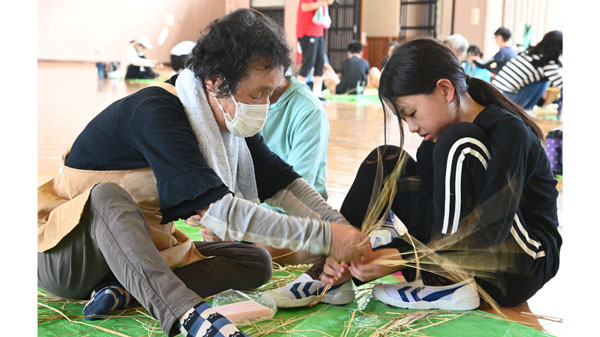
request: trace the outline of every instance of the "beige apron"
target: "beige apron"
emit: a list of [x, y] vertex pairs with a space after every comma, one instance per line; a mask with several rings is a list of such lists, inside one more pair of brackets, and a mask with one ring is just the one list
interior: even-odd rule
[[[167, 263], [171, 268], [183, 266], [205, 258], [198, 251], [190, 238], [184, 233], [175, 227], [174, 221], [160, 225], [161, 217], [156, 179], [150, 167], [132, 170], [122, 170], [100, 171], [75, 169], [63, 165], [68, 152], [63, 156], [63, 164], [56, 177], [42, 185], [38, 189], [38, 251], [43, 252], [54, 247], [72, 230], [78, 225], [92, 188], [98, 183], [107, 182], [113, 182], [125, 189], [140, 207], [144, 215], [151, 239]], [[167, 84], [159, 86], [173, 93], [174, 87]]]

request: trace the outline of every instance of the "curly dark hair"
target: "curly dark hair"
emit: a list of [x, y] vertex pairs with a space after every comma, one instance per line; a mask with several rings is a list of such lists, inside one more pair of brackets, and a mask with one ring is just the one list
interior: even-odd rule
[[217, 87], [217, 96], [222, 97], [229, 95], [229, 91], [235, 92], [240, 80], [247, 75], [249, 62], [257, 60], [267, 69], [271, 69], [281, 66], [285, 69], [291, 65], [291, 51], [281, 27], [271, 19], [256, 10], [245, 8], [235, 11], [214, 21], [206, 28], [193, 49], [189, 64], [196, 77], [204, 84], [204, 79], [213, 76], [220, 76], [225, 80]]

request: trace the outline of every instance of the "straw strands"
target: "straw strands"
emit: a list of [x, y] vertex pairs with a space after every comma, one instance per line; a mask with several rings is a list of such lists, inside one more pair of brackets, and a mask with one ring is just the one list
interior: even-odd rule
[[[38, 328], [56, 321], [64, 320], [62, 327], [70, 326], [62, 335], [69, 335], [78, 336], [103, 334], [101, 335], [130, 336], [130, 335], [115, 330], [114, 326], [122, 327], [124, 331], [132, 327], [138, 330], [142, 329], [146, 332], [145, 336], [151, 336], [163, 333], [160, 327], [159, 322], [150, 315], [141, 307], [134, 307], [119, 311], [107, 316], [103, 320], [89, 321], [84, 321], [84, 316], [82, 314], [82, 306], [86, 301], [65, 300], [48, 294], [44, 292], [38, 291]], [[111, 321], [119, 321], [119, 324], [114, 324], [112, 329], [104, 326]], [[119, 320], [124, 318], [128, 320]], [[67, 334], [67, 331], [72, 332]]]
[[[507, 185], [486, 201], [481, 204], [469, 214], [463, 217], [458, 224], [459, 232], [433, 239], [426, 245], [407, 232], [399, 237], [413, 247], [412, 251], [384, 257], [370, 262], [387, 266], [410, 267], [416, 269], [416, 279], [421, 279], [421, 271], [426, 271], [457, 283], [474, 276], [485, 279], [499, 287], [503, 287], [496, 275], [504, 271], [513, 269], [516, 263], [514, 247], [506, 244], [491, 244], [495, 241], [494, 233], [498, 230], [493, 227], [498, 220], [505, 218], [506, 211], [497, 205], [506, 205], [506, 200], [519, 200], [515, 196], [515, 177], [507, 177]], [[417, 177], [403, 176], [404, 169], [410, 157], [405, 151], [400, 151], [392, 172], [385, 178], [381, 148], [377, 148], [376, 174], [370, 201], [361, 227], [362, 233], [370, 233], [383, 225], [385, 215], [389, 214], [398, 192], [419, 190], [421, 183]], [[492, 307], [498, 315], [503, 315], [498, 306], [489, 294], [478, 286], [480, 297]], [[311, 305], [318, 303], [330, 287], [326, 287], [324, 291]], [[486, 214], [482, 214], [482, 209], [486, 209]]]
[[[283, 312], [272, 319], [247, 326], [239, 327], [251, 336], [296, 336], [367, 337], [396, 337], [437, 335], [427, 329], [448, 323], [466, 317], [480, 317], [479, 321], [486, 320], [506, 322], [506, 329], [510, 329], [509, 321], [503, 318], [476, 311], [456, 312], [441, 310], [407, 310], [388, 307], [374, 300], [370, 294], [374, 283], [368, 283], [357, 288], [357, 299], [355, 303], [345, 307], [322, 305], [314, 309], [297, 312]], [[60, 299], [41, 291], [38, 294], [38, 324], [41, 330], [47, 324], [60, 321], [65, 329], [61, 336], [164, 336], [158, 321], [141, 307], [131, 308], [117, 312], [103, 320], [91, 321], [82, 321], [81, 309], [85, 301], [72, 301]], [[309, 266], [275, 266], [275, 270], [279, 270], [278, 275], [274, 276], [267, 288], [288, 282]], [[327, 328], [332, 326], [321, 322], [334, 319], [336, 329]]]

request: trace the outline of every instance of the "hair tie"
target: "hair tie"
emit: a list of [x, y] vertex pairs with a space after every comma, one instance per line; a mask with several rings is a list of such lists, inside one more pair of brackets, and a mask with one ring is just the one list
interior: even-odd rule
[[470, 86], [471, 80], [471, 76], [470, 76], [466, 74], [465, 75], [465, 80], [468, 88], [469, 84]]

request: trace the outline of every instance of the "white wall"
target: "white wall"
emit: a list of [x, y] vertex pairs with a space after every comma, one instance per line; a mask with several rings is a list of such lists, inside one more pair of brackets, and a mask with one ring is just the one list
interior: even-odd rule
[[563, 1], [559, 0], [505, 0], [505, 12], [504, 25], [512, 31], [514, 41], [513, 45], [521, 44], [523, 40], [525, 24], [527, 23], [532, 25], [532, 45], [537, 44], [547, 32], [554, 30], [563, 30]]
[[300, 0], [286, 0], [284, 10], [284, 29], [287, 37], [288, 43], [293, 53], [293, 57], [295, 58], [297, 40], [296, 35], [296, 31], [297, 13]]
[[[224, 14], [226, 9], [249, 3], [249, 0], [109, 0], [98, 1], [77, 0], [38, 0], [38, 58], [48, 60], [103, 61], [118, 61], [129, 41], [141, 34], [147, 35], [155, 47], [146, 52], [147, 57], [168, 63], [171, 47], [183, 40], [196, 40], [204, 27], [217, 17]], [[158, 46], [158, 37], [161, 31], [167, 24], [169, 13], [173, 25], [169, 27], [170, 33], [162, 46]]]
[[[183, 40], [196, 40], [204, 27], [217, 17], [238, 8], [250, 6], [250, 0], [105, 0], [101, 1], [83, 0], [38, 0], [38, 58], [50, 60], [102, 61], [117, 61], [130, 40], [141, 34], [147, 35], [156, 47], [146, 52], [148, 57], [168, 63], [170, 47]], [[485, 58], [491, 57], [497, 50], [492, 33], [503, 24], [513, 31], [515, 44], [522, 41], [522, 28], [525, 22], [534, 24], [533, 44], [537, 43], [546, 31], [563, 28], [562, 0], [455, 0], [454, 32], [462, 34], [473, 44], [477, 44], [482, 50]], [[363, 0], [363, 31], [370, 37], [399, 36], [400, 0]], [[439, 0], [438, 38], [442, 39], [450, 34], [453, 0]], [[292, 47], [296, 44], [295, 31], [298, 0], [285, 0], [285, 29], [288, 41]], [[157, 40], [161, 31], [169, 22], [171, 17], [170, 32], [163, 46], [158, 46]]]
[[400, 8], [400, 0], [363, 0], [363, 25], [364, 23], [363, 30], [368, 37], [382, 37], [393, 36], [397, 37], [399, 34]]

